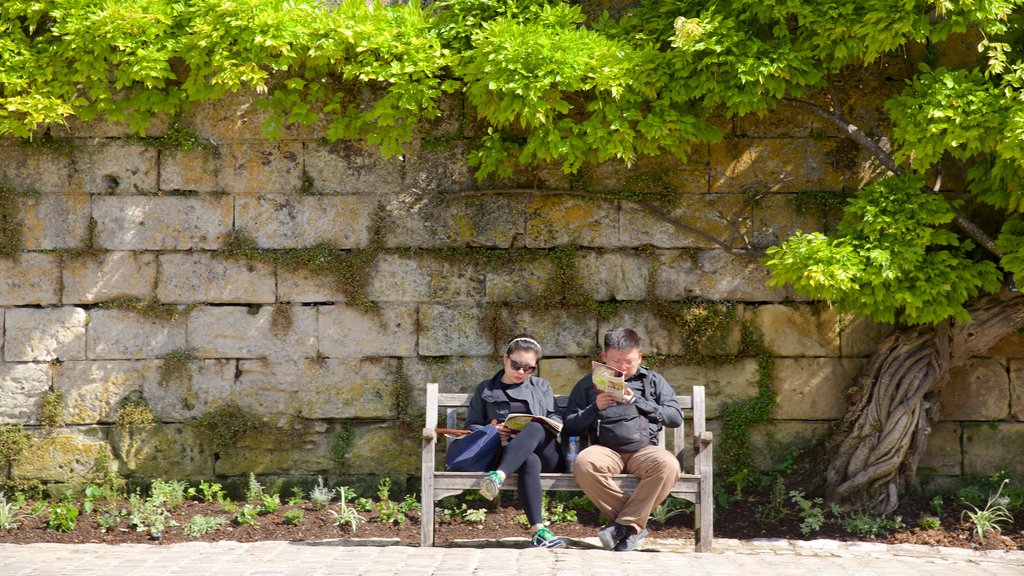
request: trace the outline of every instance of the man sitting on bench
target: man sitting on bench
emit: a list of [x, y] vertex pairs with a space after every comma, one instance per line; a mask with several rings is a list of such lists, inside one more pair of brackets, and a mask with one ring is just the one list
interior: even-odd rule
[[[672, 453], [656, 444], [662, 426], [673, 428], [682, 425], [682, 414], [674, 392], [661, 375], [641, 365], [640, 336], [629, 328], [615, 328], [604, 335], [603, 363], [626, 374], [625, 399], [619, 403], [611, 393], [597, 391], [591, 375], [587, 375], [576, 384], [570, 395], [564, 418], [563, 436], [588, 434], [590, 446], [579, 453], [573, 470], [576, 482], [592, 501], [611, 521], [599, 531], [598, 536], [605, 550], [632, 551], [647, 534], [646, 524], [652, 510], [666, 498], [681, 472], [680, 464]], [[611, 476], [624, 471], [639, 478], [638, 487], [628, 496], [612, 481]]]

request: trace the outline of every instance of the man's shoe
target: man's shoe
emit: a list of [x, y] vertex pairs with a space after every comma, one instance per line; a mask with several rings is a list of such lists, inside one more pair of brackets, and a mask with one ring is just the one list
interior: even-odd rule
[[565, 542], [556, 536], [548, 529], [544, 527], [540, 527], [534, 534], [531, 540], [530, 547], [557, 548], [561, 548], [566, 546]]
[[634, 550], [642, 539], [648, 535], [648, 529], [643, 529], [638, 533], [634, 533], [635, 528], [628, 528], [630, 533], [614, 547], [614, 551], [629, 551]]
[[609, 550], [613, 550], [628, 534], [627, 528], [617, 523], [612, 522], [602, 528], [598, 533], [598, 537], [604, 549]]
[[504, 479], [500, 472], [496, 471], [491, 471], [483, 480], [479, 490], [481, 495], [488, 500], [492, 500], [498, 495]]

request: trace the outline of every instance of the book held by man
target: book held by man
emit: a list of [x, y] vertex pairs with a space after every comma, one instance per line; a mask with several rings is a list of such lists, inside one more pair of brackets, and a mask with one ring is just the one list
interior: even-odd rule
[[626, 394], [625, 373], [616, 369], [596, 361], [592, 361], [592, 378], [595, 388], [600, 392], [606, 392], [612, 394], [618, 402], [623, 402]]
[[547, 417], [529, 414], [517, 413], [512, 413], [507, 416], [504, 424], [509, 428], [516, 432], [520, 431], [530, 422], [536, 421], [549, 428], [556, 433], [560, 432], [562, 428], [562, 423]]

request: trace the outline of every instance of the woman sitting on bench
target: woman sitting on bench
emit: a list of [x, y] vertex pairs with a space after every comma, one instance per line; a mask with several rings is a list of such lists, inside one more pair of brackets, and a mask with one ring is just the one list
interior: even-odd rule
[[530, 422], [518, 433], [504, 425], [507, 415], [517, 413], [543, 416], [561, 422], [549, 382], [533, 375], [541, 355], [541, 346], [532, 336], [522, 334], [509, 341], [503, 356], [504, 367], [491, 378], [480, 383], [470, 401], [466, 422], [468, 428], [473, 429], [488, 425], [496, 425], [503, 443], [497, 468], [487, 474], [480, 487], [480, 493], [489, 500], [496, 496], [507, 475], [517, 473], [520, 501], [529, 522], [531, 533], [531, 546], [551, 548], [565, 547], [565, 543], [542, 524], [542, 490], [539, 476], [541, 472], [563, 472], [564, 458], [556, 432], [536, 421]]

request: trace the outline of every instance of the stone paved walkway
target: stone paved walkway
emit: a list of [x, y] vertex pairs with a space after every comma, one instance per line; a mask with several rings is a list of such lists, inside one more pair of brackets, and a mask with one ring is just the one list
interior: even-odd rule
[[274, 542], [240, 543], [232, 542], [147, 545], [60, 544], [0, 545], [0, 576], [313, 576], [318, 575], [365, 576], [569, 576], [742, 575], [821, 576], [842, 575], [911, 576], [1024, 575], [1024, 552], [997, 553], [910, 545], [889, 546], [869, 543], [844, 543], [827, 540], [804, 542], [778, 540], [742, 541], [717, 539], [714, 554], [695, 554], [689, 542], [650, 542], [648, 550], [626, 553], [612, 553], [597, 549], [593, 542], [577, 541], [572, 549], [553, 550], [501, 547], [509, 542], [483, 547], [480, 542], [442, 548], [422, 548], [406, 546], [358, 545], [348, 540], [308, 543]]

